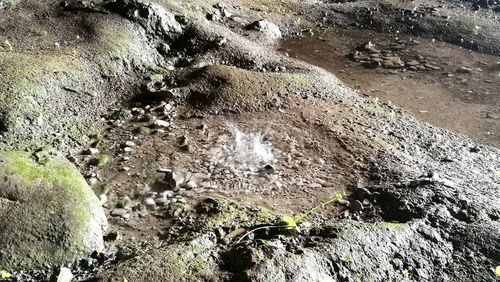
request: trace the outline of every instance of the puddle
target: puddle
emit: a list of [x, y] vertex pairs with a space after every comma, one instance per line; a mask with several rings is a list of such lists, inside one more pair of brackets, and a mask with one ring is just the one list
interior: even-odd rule
[[[284, 40], [279, 48], [290, 56], [323, 68], [333, 73], [351, 87], [359, 90], [361, 94], [378, 97], [383, 101], [389, 101], [413, 113], [419, 120], [467, 135], [480, 142], [500, 148], [500, 57], [473, 52], [453, 45], [421, 38], [415, 39], [405, 36], [397, 38], [392, 35], [374, 33], [369, 31], [338, 29], [329, 29], [301, 38], [293, 38]], [[371, 42], [376, 50], [371, 51], [359, 47], [367, 44]], [[393, 68], [384, 68], [385, 63], [387, 67], [396, 64]], [[357, 49], [360, 53], [354, 54]]]

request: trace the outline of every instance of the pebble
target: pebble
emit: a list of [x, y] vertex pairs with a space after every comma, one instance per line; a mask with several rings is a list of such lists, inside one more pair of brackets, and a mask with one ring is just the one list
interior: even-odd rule
[[198, 186], [195, 181], [191, 180], [187, 182], [186, 182], [183, 187], [189, 190], [189, 189], [193, 189], [197, 187], [198, 187]]
[[99, 197], [99, 198], [101, 205], [105, 205], [107, 203], [108, 199], [107, 195], [105, 194], [101, 194]]
[[59, 274], [57, 278], [57, 282], [70, 282], [73, 278], [74, 276], [69, 268], [65, 267], [61, 267]]
[[500, 119], [500, 114], [488, 113], [486, 113], [485, 117], [491, 119]]
[[134, 150], [130, 147], [126, 147], [122, 150], [127, 153], [128, 153], [133, 151]]
[[88, 182], [90, 186], [96, 185], [98, 181], [98, 179], [94, 177], [92, 177], [88, 179]]
[[351, 209], [355, 211], [362, 211], [363, 209], [363, 205], [359, 200], [355, 200], [350, 202]]
[[159, 195], [159, 196], [164, 198], [167, 197], [165, 198], [170, 198], [174, 197], [175, 193], [175, 192], [171, 190], [167, 190], [167, 191], [160, 192]]
[[156, 201], [152, 198], [146, 198], [144, 201], [145, 205], [148, 206], [154, 206], [156, 205]]
[[127, 209], [121, 208], [116, 208], [111, 211], [111, 216], [119, 216], [123, 217], [124, 215], [128, 214], [129, 211]]
[[83, 154], [90, 155], [95, 155], [99, 153], [99, 150], [96, 148], [89, 148], [83, 152], [85, 153]]
[[135, 143], [131, 141], [128, 141], [124, 143], [125, 147], [134, 147], [136, 144]]
[[467, 67], [463, 66], [459, 68], [455, 71], [458, 73], [460, 73], [469, 74], [473, 72], [472, 68]]
[[162, 128], [166, 128], [170, 126], [170, 123], [166, 121], [162, 120], [155, 120], [153, 124], [158, 127]]
[[156, 198], [155, 201], [156, 204], [162, 206], [167, 206], [170, 202], [170, 200], [169, 199], [165, 197], [160, 197], [162, 198]]

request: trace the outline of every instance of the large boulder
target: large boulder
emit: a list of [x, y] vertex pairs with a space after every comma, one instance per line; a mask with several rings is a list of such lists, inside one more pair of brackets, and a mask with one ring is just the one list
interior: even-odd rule
[[34, 269], [66, 263], [97, 250], [103, 250], [103, 232], [107, 225], [106, 217], [98, 199], [74, 166], [63, 157], [57, 157], [35, 160], [31, 154], [22, 152], [0, 152], [0, 269], [18, 270], [23, 269]]

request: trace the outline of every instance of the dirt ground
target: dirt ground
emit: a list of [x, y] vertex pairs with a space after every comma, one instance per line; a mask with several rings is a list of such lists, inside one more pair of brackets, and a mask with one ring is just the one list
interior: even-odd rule
[[[99, 3], [78, 0], [61, 6], [52, 1], [45, 6], [29, 0], [18, 8], [9, 8], [8, 23], [13, 27], [17, 16], [29, 14], [29, 24], [47, 16], [47, 26], [60, 30], [68, 17], [76, 21], [68, 36], [78, 35], [81, 28], [92, 33], [81, 35], [97, 46], [76, 42], [79, 53], [70, 55], [92, 64], [67, 80], [41, 70], [45, 80], [35, 77], [19, 90], [19, 97], [31, 96], [30, 85], [46, 80], [47, 91], [33, 103], [45, 106], [47, 113], [39, 124], [10, 128], [14, 145], [27, 132], [15, 131], [24, 128], [47, 134], [45, 127], [56, 117], [69, 116], [84, 129], [65, 127], [56, 136], [72, 141], [58, 147], [78, 168], [100, 200], [110, 225], [105, 236], [105, 250], [68, 265], [80, 281], [465, 281], [495, 279], [492, 271], [500, 262], [500, 205], [497, 198], [500, 186], [500, 128], [500, 70], [498, 56], [475, 52], [427, 37], [414, 37], [412, 25], [420, 23], [418, 32], [436, 31], [441, 39], [448, 39], [447, 29], [461, 33], [462, 18], [450, 20], [452, 27], [440, 23], [448, 13], [463, 8], [454, 1], [438, 7], [435, 1], [242, 1], [156, 1], [116, 0]], [[482, 28], [463, 37], [477, 39], [479, 43], [465, 42], [494, 54], [498, 50], [495, 11], [480, 11]], [[15, 44], [26, 45], [14, 50], [4, 43], [1, 55], [14, 65], [16, 52], [25, 52], [29, 61], [38, 43], [59, 53], [52, 37], [43, 42], [34, 38], [20, 40], [15, 28], [5, 32]], [[53, 281], [59, 265], [32, 272], [15, 272], [20, 281]], [[359, 47], [398, 57], [394, 69], [372, 64], [380, 55], [360, 51], [372, 61], [354, 58]], [[80, 73], [92, 74], [88, 81], [105, 80], [89, 93]], [[396, 39], [391, 25], [407, 28]], [[55, 111], [47, 101], [64, 106], [64, 111]], [[24, 107], [5, 113], [23, 116]], [[474, 16], [472, 10], [464, 9], [464, 20]], [[277, 24], [267, 22], [251, 23], [265, 17]], [[382, 34], [365, 28], [370, 23]], [[71, 95], [82, 95], [81, 102]], [[68, 88], [68, 80], [77, 86]]]
[[[340, 27], [330, 29], [313, 31], [313, 37], [309, 34], [299, 38], [291, 38], [281, 42], [279, 49], [291, 56], [321, 67], [333, 73], [343, 81], [364, 95], [379, 98], [383, 101], [389, 101], [411, 112], [420, 120], [436, 126], [449, 129], [469, 136], [482, 143], [500, 147], [500, 66], [500, 57], [476, 52], [446, 43], [424, 38], [412, 38], [419, 41], [418, 45], [411, 43], [412, 37], [407, 35], [399, 35], [384, 34], [368, 31]], [[419, 55], [427, 62], [432, 62], [443, 69], [437, 70], [414, 71], [405, 69], [369, 69], [349, 59], [348, 55], [360, 46], [372, 41], [378, 49], [388, 48], [398, 40], [407, 42], [402, 50], [393, 51], [405, 61], [416, 59]], [[460, 72], [461, 67], [471, 68], [470, 72]]]

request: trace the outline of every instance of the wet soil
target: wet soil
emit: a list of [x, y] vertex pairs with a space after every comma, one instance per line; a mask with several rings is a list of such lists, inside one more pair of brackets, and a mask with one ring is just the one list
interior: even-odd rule
[[[178, 218], [170, 213], [171, 205], [146, 206], [145, 199], [156, 196], [160, 192], [173, 189], [164, 180], [165, 175], [156, 171], [161, 168], [209, 175], [209, 180], [201, 186], [190, 189], [181, 188], [173, 194], [188, 206], [195, 207], [199, 201], [209, 197], [228, 198], [268, 209], [277, 214], [297, 214], [307, 211], [339, 194], [349, 195], [356, 183], [364, 181], [363, 156], [351, 153], [334, 133], [328, 129], [330, 123], [342, 114], [333, 112], [331, 104], [320, 100], [311, 99], [298, 104], [286, 103], [283, 108], [268, 111], [186, 118], [184, 114], [190, 108], [182, 105], [175, 105], [169, 115], [174, 118], [168, 128], [156, 128], [151, 121], [144, 122], [144, 115], [160, 116], [165, 104], [152, 102], [140, 103], [106, 117], [110, 126], [103, 135], [99, 145], [100, 153], [109, 156], [110, 161], [102, 167], [91, 165], [96, 156], [78, 155], [80, 167], [85, 173], [90, 183], [95, 182], [94, 189], [98, 195], [106, 195], [107, 201], [106, 206], [113, 229], [126, 239], [158, 237], [172, 226], [172, 220]], [[221, 149], [232, 145], [235, 141], [228, 128], [228, 124], [234, 124], [245, 133], [262, 132], [266, 141], [272, 143], [274, 159], [271, 170], [240, 174], [229, 167], [217, 165], [217, 156], [221, 154]], [[329, 219], [337, 216], [347, 207], [340, 205], [330, 205], [318, 211], [310, 220]], [[113, 210], [121, 207], [124, 196], [129, 200], [128, 216], [114, 215]], [[132, 115], [125, 119], [114, 119], [131, 109], [134, 114], [139, 109], [144, 109], [145, 114]], [[137, 128], [154, 128], [150, 134], [137, 134]], [[133, 143], [132, 151], [124, 150], [127, 140]], [[179, 139], [186, 139], [187, 147], [180, 144]], [[313, 105], [308, 108], [303, 104]]]
[[[332, 28], [315, 32], [299, 38], [290, 38], [283, 41], [279, 48], [290, 56], [323, 68], [333, 73], [348, 85], [358, 90], [361, 94], [379, 98], [384, 101], [389, 101], [413, 113], [419, 120], [464, 134], [483, 143], [500, 147], [500, 57], [483, 54], [445, 43], [422, 38], [414, 38], [405, 35], [383, 34], [365, 30], [358, 30], [347, 28]], [[419, 57], [423, 61], [440, 66], [440, 70], [411, 71], [405, 68], [393, 69], [371, 69], [351, 60], [347, 56], [359, 46], [371, 42], [379, 49], [389, 48], [398, 41], [406, 43], [403, 48], [391, 51], [404, 61], [413, 60]], [[461, 67], [471, 68], [470, 72], [459, 71]], [[413, 39], [418, 41], [413, 44]]]

